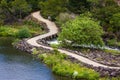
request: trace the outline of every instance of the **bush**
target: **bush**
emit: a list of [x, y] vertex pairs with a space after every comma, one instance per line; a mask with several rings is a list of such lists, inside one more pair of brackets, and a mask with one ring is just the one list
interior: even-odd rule
[[15, 39], [12, 43], [13, 46], [17, 45], [18, 42], [20, 42], [20, 39]]
[[37, 55], [39, 52], [36, 48], [32, 48], [32, 53], [33, 55]]
[[[63, 60], [62, 62], [55, 65], [55, 67], [54, 65], [52, 69], [54, 73], [58, 74], [62, 76], [70, 76], [74, 78], [79, 79], [93, 80], [98, 80], [99, 76], [98, 73], [97, 73], [94, 71], [90, 69], [83, 67], [79, 67], [81, 66], [75, 63], [71, 63], [70, 61]], [[76, 75], [75, 73], [76, 71]]]
[[120, 47], [120, 42], [115, 39], [111, 39], [107, 41], [107, 44], [110, 46], [116, 47]]
[[31, 33], [30, 33], [28, 28], [23, 28], [19, 30], [17, 34], [17, 37], [20, 38], [26, 38], [31, 37]]
[[117, 42], [117, 40], [115, 39], [111, 39], [107, 41], [108, 45], [111, 46], [115, 46]]
[[24, 23], [25, 25], [29, 25], [33, 27], [39, 27], [40, 29], [40, 25], [35, 22], [31, 20], [25, 20]]
[[101, 27], [100, 25], [99, 27], [99, 24], [90, 18], [89, 17], [81, 16], [82, 17], [77, 17], [76, 19], [69, 21], [62, 26], [62, 28], [63, 28], [61, 33], [59, 35], [58, 40], [62, 42], [60, 43], [64, 46], [68, 45], [69, 46], [68, 44], [70, 44], [71, 47], [73, 44], [76, 45], [86, 45], [90, 46], [88, 45], [93, 45], [97, 47], [102, 46], [104, 46], [104, 43], [101, 37], [103, 34], [104, 33]]

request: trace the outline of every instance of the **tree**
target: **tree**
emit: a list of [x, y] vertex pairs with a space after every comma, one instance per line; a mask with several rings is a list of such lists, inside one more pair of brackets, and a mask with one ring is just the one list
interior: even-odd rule
[[60, 13], [56, 18], [56, 24], [61, 27], [62, 25], [63, 24], [70, 20], [75, 18], [75, 14], [65, 13], [67, 12], [63, 13]]
[[39, 3], [41, 10], [42, 15], [47, 18], [49, 16], [53, 19], [55, 19], [56, 16], [59, 15], [60, 12], [62, 12], [66, 11], [66, 7], [65, 7], [68, 1], [69, 0], [46, 0], [48, 1], [41, 2]]
[[113, 31], [119, 39], [120, 41], [120, 13], [115, 13], [117, 14], [114, 14], [110, 20], [110, 23], [112, 27], [111, 27]]
[[23, 16], [31, 11], [31, 7], [29, 5], [26, 1], [27, 0], [14, 0], [12, 3], [12, 10], [16, 16], [19, 14], [18, 18], [20, 18], [21, 20], [22, 16]]
[[0, 21], [2, 21], [4, 23], [13, 23], [14, 21], [18, 21], [18, 19], [20, 19], [24, 17], [31, 11], [31, 7], [29, 5], [26, 1], [27, 0], [1, 0], [0, 3]]
[[[118, 6], [118, 4], [114, 1], [116, 0], [99, 0], [96, 2], [93, 1], [95, 0], [88, 0], [91, 1], [92, 5], [93, 4], [95, 4], [95, 6], [93, 5], [93, 8], [91, 8], [91, 12], [94, 14], [93, 17], [101, 22], [100, 23], [100, 24], [103, 28], [106, 33], [104, 36], [107, 36], [105, 37], [109, 39], [111, 37], [108, 37], [112, 35], [110, 34], [115, 35], [116, 38], [119, 38], [119, 41], [120, 39], [118, 35], [120, 34], [119, 32], [118, 34], [119, 30], [118, 32], [119, 29], [118, 26], [116, 26], [114, 21], [112, 20], [116, 20], [115, 21], [117, 20], [113, 19], [113, 16], [115, 19], [115, 16], [113, 15], [120, 13], [120, 6]], [[116, 19], [118, 19], [117, 16]]]
[[69, 0], [68, 8], [71, 12], [78, 13], [76, 14], [84, 13], [84, 12], [89, 10], [90, 6], [89, 2], [86, 0]]
[[31, 8], [32, 6], [32, 11], [40, 10], [39, 9], [38, 5], [39, 3], [40, 2], [45, 1], [43, 0], [26, 0], [30, 6]]
[[58, 40], [60, 41], [62, 45], [66, 46], [68, 43], [68, 41], [70, 41], [74, 44], [83, 45], [90, 45], [92, 44], [96, 46], [103, 46], [104, 44], [102, 39], [101, 36], [103, 34], [103, 30], [102, 29], [100, 25], [99, 27], [99, 24], [91, 19], [91, 18], [80, 16], [82, 17], [78, 17], [74, 20], [69, 21], [62, 26], [63, 27], [62, 31], [59, 35], [59, 36]]
[[10, 5], [9, 1], [8, 3], [7, 0], [1, 0], [0, 3], [0, 22], [3, 22], [10, 21], [12, 17], [13, 21], [15, 18], [13, 17]]

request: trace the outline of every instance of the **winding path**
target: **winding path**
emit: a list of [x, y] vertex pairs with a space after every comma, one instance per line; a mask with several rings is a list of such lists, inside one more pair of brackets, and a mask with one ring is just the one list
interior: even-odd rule
[[[38, 21], [42, 21], [42, 22], [46, 23], [47, 27], [49, 30], [49, 32], [45, 34], [34, 37], [28, 40], [27, 41], [28, 44], [38, 47], [42, 47], [50, 50], [53, 50], [51, 47], [45, 46], [37, 43], [37, 40], [45, 38], [45, 37], [53, 35], [58, 33], [58, 29], [55, 24], [55, 23], [43, 18], [40, 14], [40, 11], [39, 11], [32, 13], [32, 16], [38, 20]], [[113, 69], [120, 69], [120, 67], [113, 67], [101, 64], [93, 61], [89, 59], [84, 57], [70, 52], [60, 49], [57, 50], [60, 51], [62, 53], [64, 53], [72, 57], [73, 57], [78, 60], [86, 64], [93, 65], [95, 67], [101, 67]]]

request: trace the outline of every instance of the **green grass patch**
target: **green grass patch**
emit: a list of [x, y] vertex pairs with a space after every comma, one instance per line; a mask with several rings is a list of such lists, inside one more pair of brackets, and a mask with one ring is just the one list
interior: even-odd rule
[[120, 51], [116, 50], [111, 50], [105, 49], [104, 52], [109, 53], [115, 55], [120, 55]]
[[107, 43], [110, 47], [111, 46], [120, 47], [120, 42], [115, 39], [110, 39], [112, 40], [108, 40]]
[[[26, 37], [26, 33], [30, 35], [27, 35], [27, 37], [31, 37], [31, 35], [34, 36], [44, 33], [44, 32], [41, 28], [41, 26], [34, 26], [25, 24], [23, 25], [8, 25], [0, 26], [0, 36], [3, 37], [20, 37], [20, 38], [22, 37], [17, 35], [19, 34], [23, 36], [23, 38], [27, 38]], [[23, 31], [25, 33], [23, 34], [22, 34]], [[24, 36], [25, 34], [25, 37]], [[22, 31], [22, 32], [21, 32], [21, 31]]]
[[18, 29], [7, 26], [0, 26], [0, 36], [8, 37], [9, 36], [15, 37], [16, 35], [16, 31], [17, 33]]
[[56, 74], [60, 75], [61, 76], [65, 76], [70, 77], [75, 79], [79, 79], [92, 80], [98, 80], [99, 78], [99, 74], [93, 70], [91, 69], [89, 69], [78, 64], [74, 63], [72, 63], [72, 62], [68, 60], [66, 55], [56, 51], [54, 53], [48, 54], [39, 54], [38, 57], [43, 60], [44, 64], [45, 63], [52, 68], [52, 71]]
[[120, 80], [120, 77], [103, 77], [105, 78], [101, 78], [98, 80]]

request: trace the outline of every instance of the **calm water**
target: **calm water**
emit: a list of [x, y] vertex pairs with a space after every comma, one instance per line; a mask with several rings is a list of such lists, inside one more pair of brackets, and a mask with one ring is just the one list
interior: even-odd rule
[[60, 77], [53, 75], [53, 73], [51, 71], [46, 65], [39, 61], [34, 59], [30, 54], [23, 52], [19, 50], [17, 50], [14, 48], [13, 48], [11, 44], [12, 40], [11, 38], [0, 38], [0, 80], [71, 80], [66, 78], [65, 78], [58, 76]]
[[24, 52], [20, 51], [17, 50], [10, 45], [9, 40], [11, 43], [10, 39], [6, 39], [2, 38], [1, 40], [0, 38], [0, 80], [55, 80], [54, 77], [51, 72], [49, 68], [48, 68], [42, 63], [41, 62], [34, 59], [33, 58], [32, 56]]
[[24, 52], [17, 50], [10, 45], [11, 39], [0, 38], [0, 80], [56, 80], [49, 68], [47, 67], [42, 63], [41, 62], [34, 59], [33, 58], [32, 56]]

